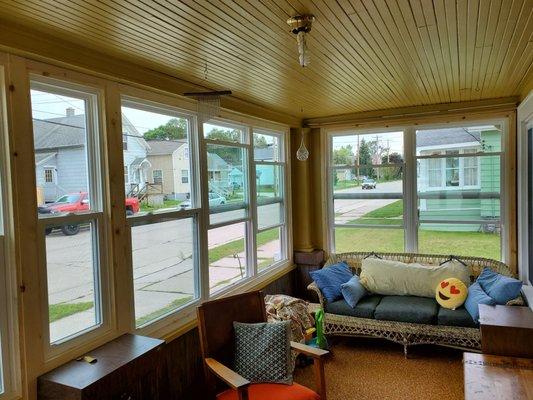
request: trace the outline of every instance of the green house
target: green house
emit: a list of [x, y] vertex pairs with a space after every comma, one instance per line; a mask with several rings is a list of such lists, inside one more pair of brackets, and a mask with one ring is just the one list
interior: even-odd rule
[[[436, 230], [495, 232], [499, 231], [500, 208], [500, 155], [494, 153], [501, 152], [501, 131], [493, 126], [474, 128], [458, 128], [417, 131], [418, 183], [418, 191], [421, 229]], [[439, 224], [438, 221], [457, 221], [457, 224], [449, 225]], [[476, 156], [469, 157], [470, 152]]]

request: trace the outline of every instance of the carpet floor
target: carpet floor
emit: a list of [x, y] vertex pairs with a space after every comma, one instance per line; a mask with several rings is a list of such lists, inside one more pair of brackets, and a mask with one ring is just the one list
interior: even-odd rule
[[[433, 346], [414, 346], [409, 349], [409, 359], [404, 358], [403, 347], [387, 341], [353, 338], [334, 338], [330, 343], [332, 352], [325, 366], [328, 400], [427, 400], [438, 399], [455, 400], [464, 398], [463, 387], [462, 352], [457, 350]], [[314, 377], [312, 367], [296, 368], [294, 378], [296, 382], [314, 389]]]

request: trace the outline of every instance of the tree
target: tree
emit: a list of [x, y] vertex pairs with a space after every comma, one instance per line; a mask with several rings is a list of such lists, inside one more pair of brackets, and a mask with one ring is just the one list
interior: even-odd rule
[[351, 165], [354, 156], [353, 149], [351, 145], [347, 145], [346, 147], [343, 146], [337, 149], [333, 149], [333, 164], [336, 165]]
[[158, 127], [145, 132], [143, 136], [147, 140], [173, 140], [182, 139], [186, 138], [187, 134], [187, 122], [185, 119], [177, 118], [172, 118], [165, 124]]
[[359, 162], [360, 166], [359, 171], [360, 174], [371, 178], [375, 177], [374, 168], [371, 167], [372, 163], [372, 158], [371, 149], [368, 143], [363, 138], [360, 143], [359, 152]]
[[[395, 180], [401, 178], [402, 174], [402, 168], [398, 166], [399, 167], [394, 167], [384, 168], [384, 173], [382, 178], [386, 180]], [[398, 152], [393, 152], [393, 153], [382, 155], [382, 164], [403, 164], [403, 157]]]
[[254, 133], [253, 137], [254, 147], [260, 148], [264, 148], [268, 147], [268, 144], [266, 140], [265, 136], [259, 135], [255, 135]]

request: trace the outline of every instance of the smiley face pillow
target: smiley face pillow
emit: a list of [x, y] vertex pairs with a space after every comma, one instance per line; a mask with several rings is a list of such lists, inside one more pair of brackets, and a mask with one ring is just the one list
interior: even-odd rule
[[459, 307], [465, 302], [468, 293], [468, 289], [466, 285], [460, 280], [456, 278], [449, 278], [444, 280], [439, 283], [436, 289], [436, 300], [441, 306], [445, 308], [454, 310]]

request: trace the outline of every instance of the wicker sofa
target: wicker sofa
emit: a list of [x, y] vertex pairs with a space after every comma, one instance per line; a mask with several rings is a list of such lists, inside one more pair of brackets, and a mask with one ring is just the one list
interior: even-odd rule
[[[481, 351], [480, 329], [471, 319], [464, 308], [457, 312], [441, 308], [434, 299], [415, 298], [411, 296], [395, 297], [394, 303], [400, 302], [404, 299], [415, 303], [405, 307], [416, 307], [417, 301], [423, 301], [427, 304], [434, 302], [433, 308], [438, 310], [438, 315], [434, 315], [432, 321], [423, 323], [410, 321], [401, 321], [402, 317], [394, 320], [387, 320], [374, 318], [374, 312], [386, 296], [373, 295], [361, 300], [356, 309], [352, 309], [342, 300], [329, 304], [313, 281], [307, 288], [316, 293], [320, 303], [325, 312], [324, 319], [324, 331], [327, 336], [373, 337], [387, 339], [404, 345], [404, 352], [407, 357], [408, 345], [431, 344], [446, 346], [474, 351]], [[372, 253], [383, 259], [437, 266], [442, 262], [447, 260], [451, 256], [407, 253]], [[508, 266], [501, 262], [489, 259], [474, 257], [459, 257], [470, 269], [471, 282], [475, 280], [485, 266], [501, 274], [509, 276], [513, 276]], [[324, 268], [341, 261], [347, 262], [356, 274], [360, 273], [362, 260], [370, 254], [366, 252], [332, 254], [325, 264]], [[524, 298], [520, 297], [508, 303], [508, 305], [524, 305]], [[392, 307], [402, 308], [402, 304], [396, 304]]]

